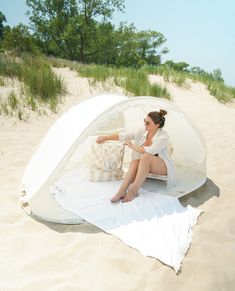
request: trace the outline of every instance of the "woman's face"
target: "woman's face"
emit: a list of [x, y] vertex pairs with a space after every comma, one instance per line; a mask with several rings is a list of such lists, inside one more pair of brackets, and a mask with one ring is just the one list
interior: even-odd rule
[[159, 126], [158, 124], [154, 124], [153, 120], [148, 116], [144, 119], [144, 122], [146, 131], [151, 131], [156, 130]]

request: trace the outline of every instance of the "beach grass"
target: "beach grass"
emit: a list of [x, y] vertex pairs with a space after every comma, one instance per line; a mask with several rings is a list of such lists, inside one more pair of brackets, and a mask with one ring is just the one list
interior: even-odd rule
[[52, 57], [48, 59], [52, 66], [59, 67], [69, 67], [74, 70], [76, 70], [81, 77], [91, 78], [90, 79], [91, 84], [94, 85], [98, 82], [105, 82], [111, 80], [114, 84], [123, 88], [129, 94], [137, 96], [153, 96], [170, 99], [170, 95], [166, 88], [160, 85], [153, 84], [153, 86], [148, 79], [148, 72], [143, 68], [138, 69], [129, 67], [118, 67], [110, 66], [95, 64], [83, 64], [76, 62]]
[[[1, 79], [6, 78], [17, 79], [22, 82], [22, 91], [25, 96], [22, 98], [21, 103], [23, 102], [31, 108], [31, 110], [40, 111], [43, 106], [48, 107], [51, 111], [56, 112], [58, 111], [58, 107], [62, 100], [62, 96], [66, 93], [66, 89], [62, 79], [58, 78], [53, 72], [51, 66], [43, 56], [37, 56], [26, 54], [19, 56], [4, 54], [0, 54], [0, 73]], [[2, 101], [0, 107], [4, 106], [2, 111], [6, 114], [10, 114], [10, 111], [14, 111], [16, 107], [10, 105], [10, 107], [8, 106], [6, 111], [6, 106], [9, 102], [13, 105], [16, 101], [13, 97], [13, 95], [7, 97], [7, 103], [3, 105]], [[23, 116], [19, 112], [19, 117]]]
[[24, 102], [21, 101], [23, 100], [22, 96], [17, 95], [16, 92], [12, 91], [8, 94], [8, 95], [3, 98], [1, 98], [0, 105], [0, 114], [6, 114], [4, 115], [14, 116], [18, 119], [21, 120], [25, 120], [25, 121], [29, 118], [29, 114], [27, 113], [26, 106]]
[[92, 64], [88, 65], [62, 59], [54, 58], [50, 58], [52, 66], [61, 67], [69, 67], [77, 71], [83, 77], [92, 78], [91, 83], [100, 82], [104, 82], [109, 79], [112, 78], [117, 86], [121, 86], [128, 92], [134, 95], [139, 96], [143, 95], [146, 96], [156, 96], [170, 99], [170, 95], [166, 88], [158, 84], [150, 84], [147, 77], [150, 74], [163, 76], [164, 81], [175, 84], [179, 87], [182, 87], [186, 89], [190, 89], [188, 80], [197, 81], [205, 84], [209, 92], [221, 102], [229, 102], [235, 99], [235, 88], [227, 86], [221, 81], [215, 80], [208, 74], [198, 74], [185, 71], [176, 70], [168, 66], [162, 65], [157, 67], [153, 66], [145, 65], [138, 69], [132, 68], [118, 68], [110, 66]]
[[9, 94], [8, 99], [8, 101], [9, 107], [13, 110], [17, 109], [19, 105], [19, 102], [17, 97], [15, 93], [13, 91]]
[[188, 88], [189, 84], [188, 79], [205, 84], [210, 93], [214, 96], [221, 102], [225, 103], [234, 100], [235, 96], [235, 88], [225, 85], [223, 81], [213, 79], [210, 74], [198, 74], [185, 71], [179, 71], [164, 65], [158, 66], [153, 66], [145, 65], [140, 68], [124, 67], [118, 67], [95, 64], [83, 64], [73, 61], [52, 57], [48, 57], [40, 55], [22, 54], [18, 56], [13, 53], [0, 53], [0, 86], [5, 86], [8, 78], [18, 80], [22, 83], [21, 91], [18, 95], [13, 91], [8, 94], [5, 98], [0, 98], [0, 113], [15, 116], [19, 119], [24, 119], [28, 118], [27, 108], [33, 111], [41, 113], [44, 112], [44, 108], [49, 108], [52, 112], [57, 112], [62, 101], [62, 97], [66, 94], [66, 89], [63, 80], [53, 73], [52, 67], [68, 67], [78, 72], [79, 76], [89, 78], [91, 84], [94, 85], [98, 82], [104, 83], [107, 81], [124, 89], [127, 95], [144, 96], [153, 96], [170, 99], [171, 97], [166, 87], [156, 83], [151, 85], [149, 78], [149, 74], [159, 75], [163, 77], [166, 82], [173, 83], [180, 87]]
[[13, 113], [19, 106], [19, 101], [14, 91], [11, 91], [7, 96], [6, 98], [1, 98], [0, 107], [1, 112], [6, 114], [7, 115], [13, 115]]
[[143, 69], [149, 74], [159, 75], [163, 77], [164, 79], [164, 81], [176, 84], [179, 88], [180, 87], [188, 88], [187, 79], [187, 74], [184, 72], [177, 71], [173, 69], [166, 66], [160, 66], [156, 67], [152, 66], [144, 66]]
[[0, 86], [4, 86], [5, 84], [4, 78], [0, 77]]
[[227, 103], [233, 101], [235, 98], [235, 88], [230, 86], [225, 85], [223, 81], [215, 80], [211, 79], [209, 76], [196, 74], [193, 74], [189, 77], [191, 77], [191, 79], [205, 84], [206, 85], [208, 90], [212, 96], [216, 97], [219, 101], [223, 103]]
[[179, 71], [168, 67], [163, 65], [158, 67], [145, 66], [145, 69], [149, 74], [153, 74], [162, 76], [166, 82], [173, 83], [180, 87], [189, 88], [187, 80], [190, 79], [190, 80], [200, 82], [206, 85], [207, 88], [211, 95], [217, 98], [221, 103], [231, 102], [235, 97], [235, 88], [225, 85], [223, 81], [213, 79], [211, 75], [207, 73], [203, 74], [192, 73], [187, 71]]
[[119, 86], [123, 88], [129, 93], [136, 96], [153, 96], [170, 99], [170, 95], [166, 88], [159, 85], [152, 85], [148, 79], [148, 75], [145, 70], [132, 68], [118, 68], [100, 65], [78, 65], [77, 70], [80, 76], [85, 77], [92, 78], [92, 83], [99, 82], [104, 82], [109, 79], [113, 80], [115, 85]]

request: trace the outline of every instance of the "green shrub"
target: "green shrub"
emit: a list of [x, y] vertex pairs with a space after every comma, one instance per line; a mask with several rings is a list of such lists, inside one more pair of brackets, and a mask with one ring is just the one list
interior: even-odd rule
[[[0, 75], [18, 79], [23, 82], [24, 94], [26, 94], [24, 99], [25, 105], [30, 105], [30, 110], [39, 111], [40, 106], [47, 106], [54, 112], [58, 112], [58, 107], [61, 102], [61, 98], [66, 92], [65, 86], [63, 80], [59, 78], [52, 72], [51, 67], [47, 62], [47, 60], [41, 56], [37, 55], [21, 54], [21, 56], [17, 57], [13, 55], [6, 55], [0, 54]], [[8, 101], [13, 105], [9, 107], [13, 110], [16, 108], [12, 108], [16, 105], [16, 100], [12, 95]], [[5, 105], [1, 105], [3, 106], [2, 112], [6, 113], [8, 112]], [[23, 116], [19, 111], [18, 117]]]
[[0, 76], [0, 86], [4, 86], [5, 84], [4, 78], [1, 78]]
[[165, 87], [163, 87], [157, 84], [153, 84], [152, 86], [151, 84], [150, 95], [153, 96], [161, 96], [165, 98], [170, 99], [170, 94]]
[[187, 80], [187, 73], [183, 71], [174, 70], [174, 69], [167, 66], [159, 66], [154, 69], [150, 67], [144, 68], [150, 73], [160, 75], [163, 77], [166, 82], [175, 83], [177, 86], [182, 87], [187, 87], [186, 78]]
[[17, 98], [15, 93], [13, 91], [9, 94], [8, 99], [8, 104], [11, 109], [14, 110], [18, 108], [19, 102]]
[[212, 95], [218, 99], [219, 101], [224, 103], [227, 102], [234, 100], [235, 96], [235, 88], [225, 85], [223, 81], [219, 80], [214, 80], [210, 75], [206, 74], [192, 74], [188, 76], [193, 80], [200, 82], [206, 85], [208, 90], [210, 93]]
[[107, 66], [97, 65], [79, 65], [77, 68], [79, 74], [83, 77], [89, 77], [93, 79], [93, 83], [98, 81], [103, 82], [110, 78], [112, 78], [117, 86], [123, 87], [127, 91], [132, 94], [136, 96], [154, 96], [161, 97], [170, 98], [170, 95], [166, 88], [162, 88], [160, 85], [156, 86], [151, 84], [148, 79], [148, 75], [146, 71], [142, 69], [128, 68], [116, 68]]

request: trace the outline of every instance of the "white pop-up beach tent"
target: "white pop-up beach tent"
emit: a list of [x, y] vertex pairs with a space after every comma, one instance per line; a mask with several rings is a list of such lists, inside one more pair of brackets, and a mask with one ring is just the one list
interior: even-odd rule
[[[117, 133], [123, 131], [134, 131], [143, 125], [143, 120], [149, 112], [161, 109], [167, 110], [166, 122], [164, 128], [169, 134], [173, 149], [172, 158], [176, 166], [177, 185], [172, 188], [167, 189], [165, 181], [153, 179], [147, 179], [143, 187], [149, 191], [180, 197], [196, 189], [205, 183], [206, 179], [206, 147], [202, 136], [200, 132], [187, 115], [171, 102], [154, 97], [127, 97], [116, 95], [103, 95], [90, 98], [83, 101], [63, 115], [57, 121], [49, 130], [29, 162], [22, 179], [23, 195], [19, 198], [23, 205], [27, 205], [26, 209], [30, 209], [30, 214], [49, 221], [63, 223], [78, 223], [82, 221], [80, 217], [60, 207], [56, 201], [52, 193], [53, 185], [62, 177], [75, 169], [84, 167], [85, 158], [89, 150], [88, 141], [89, 137], [104, 134]], [[126, 149], [124, 160], [128, 165], [130, 155]]]

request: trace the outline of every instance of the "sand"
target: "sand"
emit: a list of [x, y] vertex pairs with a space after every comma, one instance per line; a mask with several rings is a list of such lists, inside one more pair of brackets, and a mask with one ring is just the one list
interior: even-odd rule
[[[204, 85], [190, 81], [188, 88], [179, 88], [175, 85], [164, 82], [161, 77], [150, 76], [151, 82], [157, 82], [166, 85], [171, 94], [174, 102], [197, 124], [205, 138], [208, 149], [208, 178], [206, 184], [199, 189], [180, 199], [183, 205], [190, 205], [203, 209], [204, 213], [200, 217], [198, 223], [193, 229], [194, 235], [190, 249], [184, 259], [181, 272], [177, 275], [172, 269], [153, 258], [146, 257], [126, 245], [114, 236], [105, 233], [99, 229], [89, 224], [75, 225], [62, 225], [39, 221], [27, 216], [21, 208], [18, 199], [21, 178], [28, 161], [42, 138], [49, 128], [61, 114], [76, 104], [81, 100], [90, 96], [108, 92], [124, 94], [121, 88], [98, 84], [95, 88], [91, 87], [88, 79], [79, 77], [76, 73], [67, 68], [54, 70], [63, 77], [70, 93], [65, 96], [65, 101], [58, 114], [50, 114], [43, 116], [31, 115], [27, 122], [4, 116], [0, 116], [0, 265], [0, 290], [85, 290], [98, 290], [103, 291], [118, 290], [168, 290], [233, 291], [235, 282], [235, 178], [235, 106], [222, 104], [209, 94]], [[1, 94], [6, 88], [0, 87]]]

